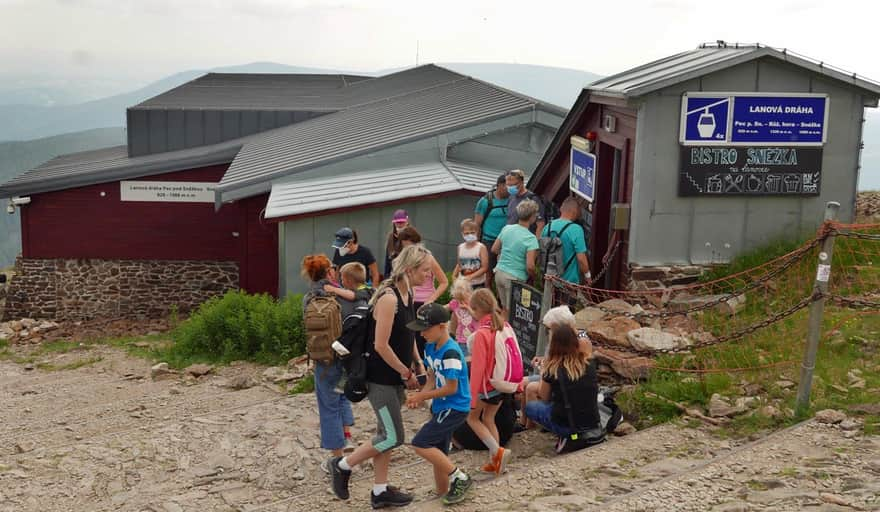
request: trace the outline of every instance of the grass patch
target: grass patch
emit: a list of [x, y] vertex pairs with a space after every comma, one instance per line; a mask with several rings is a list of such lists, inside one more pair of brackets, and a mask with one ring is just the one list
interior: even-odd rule
[[314, 382], [314, 373], [310, 373], [295, 384], [295, 386], [289, 390], [288, 394], [293, 395], [305, 393], [310, 393], [314, 392], [315, 387]]

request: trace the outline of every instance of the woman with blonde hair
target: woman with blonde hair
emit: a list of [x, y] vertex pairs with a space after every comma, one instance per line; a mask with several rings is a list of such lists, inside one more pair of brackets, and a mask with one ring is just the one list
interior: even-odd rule
[[576, 331], [568, 323], [554, 326], [550, 340], [549, 353], [543, 362], [540, 386], [537, 393], [538, 400], [529, 402], [525, 409], [525, 416], [561, 438], [599, 427], [600, 420], [597, 400], [598, 392], [598, 383], [596, 369], [596, 362], [582, 347]]
[[500, 437], [495, 421], [495, 417], [506, 395], [495, 389], [491, 381], [495, 366], [495, 351], [496, 335], [499, 331], [508, 330], [512, 337], [513, 332], [504, 320], [495, 298], [490, 290], [484, 288], [474, 291], [470, 301], [470, 309], [474, 318], [478, 319], [479, 325], [472, 342], [470, 383], [472, 401], [467, 423], [476, 435], [489, 450], [489, 462], [482, 467], [483, 471], [500, 475], [504, 470], [506, 464], [511, 455], [510, 450], [500, 446]]
[[343, 501], [349, 499], [349, 481], [353, 467], [371, 458], [374, 466], [374, 484], [371, 496], [372, 508], [409, 505], [413, 497], [388, 484], [388, 471], [392, 450], [404, 443], [405, 435], [401, 410], [406, 400], [404, 388], [418, 389], [418, 381], [411, 367], [415, 361], [421, 366], [421, 374], [425, 371], [417, 353], [413, 332], [405, 326], [416, 317], [413, 302], [414, 288], [422, 284], [430, 271], [433, 258], [428, 250], [419, 244], [403, 248], [393, 262], [391, 276], [380, 284], [371, 301], [375, 323], [375, 333], [373, 353], [367, 363], [368, 398], [377, 417], [377, 433], [370, 443], [363, 444], [347, 457], [337, 457], [330, 459], [333, 493]]

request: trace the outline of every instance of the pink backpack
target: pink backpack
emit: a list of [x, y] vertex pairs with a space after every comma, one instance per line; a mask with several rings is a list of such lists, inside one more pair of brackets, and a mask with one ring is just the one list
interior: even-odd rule
[[504, 328], [496, 332], [494, 345], [495, 355], [495, 366], [489, 381], [495, 389], [503, 393], [515, 393], [524, 378], [524, 367], [520, 350], [514, 333], [510, 325], [505, 323]]

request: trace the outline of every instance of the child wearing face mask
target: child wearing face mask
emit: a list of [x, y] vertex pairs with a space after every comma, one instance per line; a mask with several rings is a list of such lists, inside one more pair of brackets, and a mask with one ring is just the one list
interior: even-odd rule
[[453, 271], [453, 279], [461, 277], [469, 281], [472, 289], [478, 289], [485, 286], [486, 274], [489, 270], [489, 259], [488, 250], [484, 244], [478, 241], [477, 234], [477, 225], [473, 219], [468, 218], [461, 221], [461, 231], [464, 242], [457, 247], [457, 264]]

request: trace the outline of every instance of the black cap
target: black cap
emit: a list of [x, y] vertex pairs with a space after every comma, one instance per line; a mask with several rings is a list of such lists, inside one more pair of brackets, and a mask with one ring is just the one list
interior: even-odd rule
[[434, 303], [428, 303], [420, 307], [416, 314], [416, 319], [407, 324], [407, 328], [414, 331], [422, 331], [439, 324], [449, 322], [450, 318], [450, 313], [444, 306]]
[[335, 232], [335, 238], [334, 243], [332, 247], [339, 249], [343, 247], [347, 243], [354, 238], [354, 234], [352, 230], [348, 227], [344, 227]]

